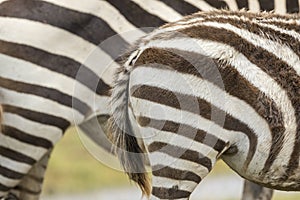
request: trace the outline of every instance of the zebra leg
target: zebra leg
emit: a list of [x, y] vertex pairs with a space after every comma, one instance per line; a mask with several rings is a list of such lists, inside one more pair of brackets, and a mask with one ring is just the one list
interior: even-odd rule
[[[149, 157], [152, 168], [152, 188], [151, 199], [189, 199], [190, 195], [203, 178], [210, 172], [220, 154], [228, 146], [225, 144], [220, 148], [219, 147], [214, 150], [201, 143], [189, 141], [179, 136], [172, 137], [171, 141], [166, 138], [158, 138], [161, 134], [166, 136], [167, 132], [161, 132], [156, 135], [155, 141], [148, 145]], [[210, 142], [208, 138], [204, 143]]]
[[34, 165], [27, 175], [23, 177], [21, 181], [15, 188], [11, 190], [7, 197], [6, 196], [5, 200], [13, 199], [28, 200], [38, 200], [42, 191], [44, 177], [49, 159], [51, 154], [52, 150], [49, 150], [49, 152], [43, 156], [41, 160]]
[[244, 181], [244, 186], [242, 200], [271, 200], [273, 195], [273, 190], [256, 184], [247, 180]]

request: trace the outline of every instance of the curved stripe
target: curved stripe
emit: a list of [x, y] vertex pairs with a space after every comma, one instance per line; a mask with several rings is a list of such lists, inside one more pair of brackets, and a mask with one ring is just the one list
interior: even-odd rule
[[[99, 75], [105, 74], [106, 66], [117, 68], [118, 64], [112, 61], [111, 57], [99, 48], [93, 44], [73, 34], [58, 28], [45, 24], [38, 22], [31, 21], [23, 19], [0, 17], [0, 27], [5, 27], [5, 29], [1, 29], [0, 39], [9, 42], [17, 43], [34, 47], [53, 54], [63, 56], [72, 59], [79, 63], [83, 63], [92, 71], [96, 74]], [[90, 53], [92, 53], [92, 58], [87, 59]], [[100, 62], [103, 67], [98, 67]]]
[[201, 177], [191, 171], [181, 170], [167, 166], [157, 165], [153, 166], [152, 167], [152, 174], [156, 177], [162, 177], [169, 178], [173, 180], [185, 180], [192, 181], [196, 183], [198, 183], [201, 181]]
[[[183, 191], [192, 192], [198, 184], [193, 181], [185, 180], [178, 180], [167, 177], [165, 177], [157, 176], [153, 174], [152, 183], [152, 187], [155, 188], [174, 188], [174, 192], [176, 186], [176, 191]], [[173, 198], [173, 194], [169, 194], [172, 196]]]
[[4, 128], [3, 133], [7, 136], [19, 141], [25, 143], [39, 147], [47, 149], [51, 149], [53, 146], [52, 142], [44, 138], [38, 136], [34, 136], [27, 133], [22, 130], [9, 126], [5, 125]]
[[[4, 191], [1, 188], [1, 186], [2, 184], [6, 186], [3, 188], [5, 192], [6, 189], [4, 189], [5, 187], [10, 188], [11, 188], [18, 184], [19, 180], [16, 178], [12, 178], [13, 175], [9, 175], [11, 174], [8, 175], [6, 175], [11, 177], [5, 177], [5, 175], [3, 176], [4, 175], [0, 175], [0, 190]], [[12, 172], [12, 173], [14, 172], [4, 169], [2, 169], [3, 172], [9, 172], [7, 173]], [[1, 167], [0, 170], [1, 171]]]
[[[140, 31], [141, 30], [136, 30], [136, 27], [128, 21], [127, 20], [120, 12], [106, 1], [90, 0], [84, 2], [80, 0], [73, 0], [71, 4], [69, 0], [43, 0], [43, 1], [77, 11], [84, 13], [93, 15], [100, 18], [100, 19], [105, 21], [116, 33], [117, 34], [123, 33], [131, 30], [135, 30], [135, 36], [133, 39], [129, 34], [129, 37], [122, 37], [122, 35], [120, 35], [123, 39], [129, 43], [133, 43], [133, 41], [135, 41], [137, 37], [140, 37], [144, 35], [144, 32]], [[101, 31], [99, 31], [100, 34], [105, 34]], [[97, 28], [104, 29], [103, 25], [102, 27]], [[99, 37], [99, 34], [94, 36]]]
[[21, 173], [23, 172], [19, 169], [30, 168], [36, 161], [30, 157], [25, 155], [20, 152], [15, 151], [11, 149], [9, 149], [5, 147], [0, 147], [0, 153], [1, 161], [3, 161], [2, 166], [5, 166], [11, 169], [13, 169], [17, 172]]
[[[167, 41], [159, 40], [155, 40], [148, 43], [144, 48], [174, 48], [185, 51], [190, 51], [208, 56], [212, 58], [219, 59], [229, 62], [235, 69], [253, 85], [258, 88], [271, 99], [273, 99], [276, 104], [280, 109], [283, 114], [286, 129], [290, 133], [285, 133], [285, 135], [295, 134], [297, 125], [294, 117], [295, 113], [294, 109], [286, 91], [273, 79], [269, 75], [263, 71], [257, 66], [249, 61], [244, 55], [237, 51], [232, 47], [226, 44], [221, 43], [202, 39], [182, 38], [183, 39], [172, 39]], [[290, 147], [286, 147], [286, 151], [280, 152], [279, 157], [287, 157], [283, 155], [291, 155], [292, 151], [291, 145]], [[290, 137], [284, 141], [289, 144], [294, 143], [294, 137]], [[260, 132], [255, 131], [258, 135], [264, 132]], [[263, 82], [260, 80], [266, 80]], [[269, 84], [265, 84], [266, 81]], [[289, 140], [290, 142], [286, 141]]]
[[[114, 0], [107, 0], [110, 4], [116, 8], [127, 20], [135, 26], [138, 27], [157, 27], [167, 22], [158, 17], [147, 12], [142, 8], [138, 5], [132, 1], [127, 1], [129, 0], [124, 1]], [[142, 18], [139, 16], [143, 16]], [[131, 11], [135, 10], [134, 11], [134, 12]]]
[[[21, 18], [36, 21], [50, 25], [69, 32], [74, 34], [95, 45], [99, 45], [103, 41], [108, 38], [114, 36], [114, 46], [116, 45], [119, 47], [115, 49], [108, 45], [106, 46], [101, 46], [102, 50], [110, 55], [115, 58], [120, 54], [119, 49], [123, 49], [129, 45], [120, 35], [116, 35], [116, 32], [104, 21], [102, 19], [89, 14], [81, 13], [77, 11], [73, 10], [66, 9], [66, 8], [57, 6], [53, 4], [41, 1], [32, 0], [28, 0], [25, 2], [16, 0], [12, 0], [6, 3], [5, 3], [0, 6], [0, 16]], [[64, 19], [63, 21], [58, 19]]]
[[[274, 9], [275, 13], [277, 13], [284, 14], [288, 12], [291, 13], [290, 10], [287, 10], [286, 2], [287, 4], [286, 0], [274, 0]], [[295, 0], [291, 0], [293, 1]]]
[[[47, 113], [47, 115], [51, 115], [52, 116], [56, 118], [54, 119], [60, 119], [58, 118], [64, 119], [63, 126], [64, 128], [67, 124], [68, 121], [68, 125], [75, 123], [73, 121], [80, 122], [85, 118], [82, 114], [75, 110], [69, 107], [59, 104], [56, 102], [52, 101], [47, 98], [44, 98], [33, 95], [15, 92], [16, 91], [9, 90], [2, 88], [0, 88], [1, 94], [6, 97], [5, 98], [1, 98], [1, 103], [7, 105], [33, 111], [37, 113]], [[19, 100], [22, 99], [22, 101]], [[58, 123], [57, 126], [59, 125]]]
[[[83, 102], [89, 107], [92, 108], [96, 105], [99, 106], [103, 106], [106, 99], [106, 97], [95, 95], [95, 92], [90, 90], [90, 89], [75, 80], [63, 75], [59, 73], [54, 72], [47, 69], [23, 60], [0, 54], [0, 58], [2, 62], [0, 72], [0, 76], [4, 78], [23, 83], [33, 85], [38, 85], [41, 87], [49, 88], [57, 90], [67, 95], [74, 97]], [[100, 110], [109, 110], [105, 106], [104, 108]], [[45, 77], [50, 77], [46, 82]]]
[[17, 92], [39, 96], [49, 100], [76, 110], [84, 116], [85, 115], [89, 112], [91, 111], [91, 109], [86, 103], [81, 101], [75, 97], [70, 96], [63, 93], [55, 89], [43, 87], [39, 85], [35, 85], [17, 81], [12, 81], [14, 80], [7, 79], [0, 77], [0, 87]]
[[169, 7], [165, 4], [160, 1], [156, 0], [149, 0], [145, 1], [135, 0], [131, 0], [134, 2], [142, 8], [147, 12], [152, 14], [167, 22], [177, 21], [178, 20], [182, 18], [182, 15], [178, 13], [174, 10]]
[[65, 130], [70, 126], [70, 122], [60, 116], [57, 116], [51, 115], [48, 113], [44, 113], [40, 111], [45, 111], [43, 110], [36, 111], [32, 110], [27, 109], [29, 108], [24, 108], [16, 106], [9, 105], [2, 102], [2, 105], [5, 110], [6, 115], [8, 113], [10, 113], [16, 115], [18, 115], [24, 118], [44, 125], [45, 126], [47, 125], [59, 128], [61, 131], [61, 136], [58, 135], [58, 137], [61, 137]]
[[190, 14], [194, 13], [198, 11], [199, 11], [199, 9], [191, 4], [183, 0], [161, 0], [161, 2], [162, 2], [170, 7], [179, 13], [184, 16]]
[[152, 187], [152, 194], [160, 199], [173, 199], [188, 198], [190, 196], [191, 192], [186, 191], [182, 190], [179, 190], [175, 188], [162, 188]]
[[[271, 135], [268, 124], [253, 108], [243, 101], [235, 97], [230, 95], [208, 81], [196, 77], [192, 75], [183, 74], [179, 74], [171, 71], [152, 68], [146, 67], [137, 67], [131, 74], [131, 85], [145, 85], [154, 86], [180, 93], [192, 96], [195, 96], [203, 99], [229, 114], [235, 118], [238, 119], [249, 126], [257, 135], [258, 138], [260, 133], [264, 135], [265, 141], [263, 141], [258, 140], [258, 148], [262, 148], [266, 149], [264, 142], [267, 141], [271, 141]], [[191, 86], [192, 86], [192, 90], [185, 90]], [[244, 115], [244, 113], [248, 113], [248, 115]], [[168, 76], [168, 79], [163, 78]], [[178, 83], [175, 86], [176, 81]], [[147, 74], [147, 76], [143, 75]]]

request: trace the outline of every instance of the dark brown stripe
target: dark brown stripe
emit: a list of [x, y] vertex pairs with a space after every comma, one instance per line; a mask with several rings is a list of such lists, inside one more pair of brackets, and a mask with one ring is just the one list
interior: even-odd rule
[[[55, 72], [62, 74], [76, 80], [86, 86], [92, 91], [100, 95], [109, 96], [110, 94], [110, 86], [105, 83], [100, 77], [88, 68], [82, 64], [77, 62], [73, 59], [58, 55], [52, 54], [43, 50], [32, 47], [25, 45], [4, 41], [0, 40], [0, 53], [27, 61], [48, 69]], [[98, 67], [103, 67], [102, 65]]]
[[23, 117], [30, 120], [43, 124], [52, 126], [57, 127], [62, 130], [63, 134], [64, 133], [66, 129], [70, 126], [70, 122], [63, 118], [55, 116], [50, 115], [45, 113], [39, 112], [34, 111], [26, 109], [19, 107], [18, 107], [5, 104], [2, 105], [6, 113], [12, 113]]
[[75, 97], [70, 96], [67, 94], [65, 94], [60, 91], [55, 89], [37, 85], [21, 82], [4, 78], [0, 77], [0, 86], [7, 89], [22, 93], [30, 94], [45, 98], [56, 102], [60, 104], [68, 107], [73, 108], [81, 113], [81, 114], [86, 115], [91, 109], [86, 103], [82, 101]]
[[286, 4], [287, 12], [290, 13], [298, 13], [299, 11], [299, 4], [297, 0], [286, 0]]
[[25, 178], [29, 178], [40, 184], [42, 184], [44, 180], [44, 177], [38, 177], [34, 175], [29, 174], [25, 176], [27, 177]]
[[209, 172], [212, 168], [212, 164], [210, 159], [203, 155], [199, 152], [193, 151], [194, 150], [185, 149], [181, 147], [172, 145], [167, 143], [157, 142], [152, 142], [148, 147], [149, 152], [161, 152], [169, 155], [175, 158], [181, 158], [181, 159], [190, 161], [201, 165], [207, 168]]
[[183, 180], [192, 181], [196, 183], [198, 183], [201, 181], [201, 177], [194, 173], [190, 171], [175, 169], [167, 166], [157, 165], [152, 167], [152, 174], [157, 177], [162, 177], [169, 178], [175, 180]]
[[274, 8], [274, 0], [259, 0], [260, 8], [260, 10], [265, 11], [270, 11], [274, 10], [275, 6]]
[[219, 139], [213, 135], [210, 134], [203, 131], [184, 124], [180, 124], [172, 121], [166, 120], [162, 120], [152, 119], [145, 117], [138, 117], [138, 122], [143, 122], [147, 121], [149, 123], [145, 124], [140, 124], [141, 126], [145, 126], [150, 127], [155, 129], [169, 132], [180, 135], [206, 145], [213, 148], [215, 150], [219, 152], [220, 152], [225, 149], [226, 144], [223, 140]]
[[108, 53], [112, 58], [116, 58], [121, 54], [121, 50], [125, 50], [128, 45], [128, 43], [121, 37], [102, 19], [90, 14], [80, 12], [59, 6], [46, 2], [34, 0], [28, 0], [24, 1], [16, 0], [12, 0], [5, 2], [0, 5], [0, 16], [19, 18], [27, 19], [51, 25], [68, 31], [96, 45], [98, 45], [105, 40], [110, 37], [114, 36], [114, 39], [109, 41], [113, 43], [101, 45], [101, 49]]
[[[252, 62], [276, 81], [287, 93], [290, 99], [295, 110], [296, 122], [300, 122], [300, 108], [299, 104], [300, 88], [300, 79], [294, 69], [289, 66], [284, 62], [276, 57], [272, 54], [261, 48], [253, 45], [232, 32], [228, 31], [224, 29], [219, 29], [206, 26], [197, 26], [197, 28], [195, 27], [182, 30], [183, 33], [193, 38], [201, 38], [219, 42], [226, 44], [231, 46], [246, 56], [248, 60]], [[295, 140], [295, 147], [289, 162], [287, 173], [289, 175], [298, 167], [299, 161], [300, 152], [297, 147], [300, 145], [300, 140]], [[296, 138], [300, 138], [300, 124], [298, 123], [296, 134]], [[271, 160], [275, 160], [277, 155], [273, 155]], [[282, 138], [281, 134], [278, 138]], [[280, 134], [275, 132], [274, 134]]]
[[236, 2], [238, 6], [239, 9], [243, 9], [244, 8], [248, 10], [249, 9], [248, 0], [237, 0]]
[[[173, 69], [182, 73], [191, 74], [206, 79], [222, 88], [222, 82], [226, 92], [241, 99], [246, 102], [256, 110], [263, 118], [268, 119], [273, 116], [271, 120], [274, 120], [273, 113], [267, 113], [269, 112], [268, 108], [275, 103], [272, 100], [262, 95], [258, 89], [253, 86], [241, 76], [239, 74], [233, 67], [228, 65], [224, 66], [224, 64], [195, 53], [181, 51], [173, 49], [146, 49], [136, 62], [137, 67], [140, 65], [146, 65], [150, 67], [156, 67], [164, 69]], [[133, 95], [139, 98], [143, 98], [152, 101], [192, 112], [200, 111], [200, 115], [210, 120], [212, 117], [209, 103], [197, 98], [176, 93], [164, 90], [160, 88], [153, 88], [145, 86], [138, 86], [131, 91], [134, 91]], [[217, 119], [211, 119], [226, 129], [244, 132], [250, 140], [250, 147], [245, 165], [245, 168], [249, 164], [256, 150], [257, 142], [257, 138], [253, 131], [245, 124], [227, 114], [225, 118], [225, 123], [219, 123]], [[272, 125], [271, 129], [277, 130], [278, 134], [282, 133], [282, 129], [278, 129], [278, 126], [283, 125], [281, 120], [277, 123]], [[279, 140], [277, 136], [273, 136], [273, 141], [276, 151], [281, 150], [276, 147], [283, 141]], [[260, 103], [262, 98], [265, 102], [269, 103], [268, 107], [262, 107]], [[275, 106], [272, 106], [274, 113], [280, 114]], [[195, 98], [199, 103], [199, 109], [194, 105]], [[221, 113], [214, 107], [214, 111], [217, 113]]]
[[196, 7], [183, 0], [160, 0], [164, 3], [182, 15], [188, 15], [196, 12], [199, 11], [199, 8]]
[[[274, 29], [261, 26], [254, 22], [250, 21], [248, 21], [254, 18], [248, 18], [250, 19], [248, 20], [243, 20], [241, 24], [241, 20], [237, 19], [214, 18], [213, 18], [212, 19], [208, 19], [203, 21], [209, 21], [227, 24], [230, 24], [240, 29], [249, 31], [250, 32], [260, 36], [266, 39], [276, 42], [278, 42], [279, 38], [281, 42], [285, 44], [289, 44], [287, 46], [291, 48], [291, 50], [297, 54], [299, 57], [300, 55], [300, 44], [298, 40], [288, 34], [282, 33], [279, 31], [274, 30]], [[281, 28], [286, 29], [284, 28], [285, 26], [283, 25], [278, 27]], [[266, 38], [266, 35], [271, 36], [275, 36]]]
[[219, 9], [227, 9], [229, 8], [225, 1], [215, 0], [203, 0], [213, 7]]
[[24, 174], [17, 172], [2, 166], [0, 166], [0, 174], [3, 175], [3, 176], [8, 178], [17, 180], [22, 178], [24, 175]]
[[181, 190], [177, 189], [179, 188], [175, 186], [172, 188], [164, 188], [152, 187], [152, 195], [153, 195], [161, 199], [170, 199], [168, 200], [175, 199], [188, 198], [190, 196], [191, 192]]
[[157, 27], [167, 22], [163, 20], [158, 17], [147, 12], [142, 8], [138, 5], [132, 1], [128, 0], [121, 0], [123, 1], [115, 0], [107, 0], [110, 4], [114, 6], [127, 20], [137, 27]]
[[20, 152], [15, 151], [11, 149], [5, 148], [7, 147], [0, 146], [0, 155], [7, 158], [20, 162], [25, 163], [31, 165], [35, 164], [36, 162], [33, 158], [29, 157], [28, 156], [23, 154]]
[[25, 133], [25, 132], [13, 127], [5, 125], [3, 131], [3, 133], [7, 136], [19, 141], [38, 147], [43, 147], [41, 148], [49, 149], [53, 147], [53, 146], [52, 142], [44, 138], [28, 134], [29, 133]]

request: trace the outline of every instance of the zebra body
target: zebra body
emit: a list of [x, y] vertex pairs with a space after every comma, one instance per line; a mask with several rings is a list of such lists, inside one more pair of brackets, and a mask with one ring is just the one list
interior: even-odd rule
[[[42, 183], [42, 178], [48, 156], [39, 163], [39, 159], [51, 149], [62, 136], [64, 131], [72, 124], [85, 124], [86, 119], [96, 114], [106, 119], [110, 114], [108, 103], [113, 71], [119, 66], [115, 61], [106, 69], [106, 65], [118, 56], [135, 38], [117, 36], [113, 43], [96, 46], [107, 38], [139, 27], [156, 27], [171, 21], [178, 20], [184, 15], [190, 14], [200, 10], [208, 10], [228, 7], [235, 10], [245, 7], [254, 10], [274, 10], [280, 12], [295, 12], [300, 11], [298, 1], [273, 1], [267, 2], [251, 1], [247, 2], [241, 1], [199, 1], [195, 0], [161, 1], [153, 0], [141, 1], [137, 0], [131, 1], [110, 0], [106, 1], [89, 0], [89, 2], [60, 0], [25, 0], [2, 0], [0, 6], [0, 101], [4, 109], [4, 133], [1, 137], [0, 151], [2, 168], [0, 170], [0, 196], [5, 195], [10, 189], [15, 187], [14, 193], [25, 192], [21, 199], [37, 199], [42, 187], [37, 186]], [[17, 185], [36, 162], [38, 162], [31, 171], [41, 173], [40, 175], [24, 177], [21, 185]], [[97, 62], [93, 62], [94, 57], [101, 57], [101, 65]], [[136, 36], [142, 36], [144, 32], [138, 31]], [[86, 60], [93, 51], [92, 58]], [[160, 8], [159, 12], [155, 10], [155, 6]], [[90, 128], [85, 128], [89, 135]]]
[[[243, 177], [251, 181], [275, 189], [300, 191], [299, 161], [300, 107], [300, 32], [299, 28], [300, 19], [299, 15], [277, 15], [270, 13], [260, 13], [217, 11], [215, 12], [200, 12], [173, 23], [167, 24], [144, 37], [132, 51], [128, 59], [120, 70], [112, 96], [112, 104], [113, 114], [111, 127], [116, 146], [124, 150], [116, 149], [122, 163], [130, 178], [138, 182], [145, 193], [150, 192], [145, 174], [135, 174], [144, 170], [143, 159], [143, 151], [136, 142], [136, 137], [141, 135], [146, 145], [152, 169], [152, 199], [188, 199], [191, 193], [198, 184], [211, 170], [218, 158], [222, 159], [235, 171]], [[125, 144], [137, 144], [132, 147]]]

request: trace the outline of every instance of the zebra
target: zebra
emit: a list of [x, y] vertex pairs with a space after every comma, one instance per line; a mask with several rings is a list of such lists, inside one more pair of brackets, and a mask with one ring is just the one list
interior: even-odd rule
[[[16, 0], [0, 0], [0, 30], [1, 82], [0, 101], [4, 109], [4, 129], [1, 141], [1, 163], [7, 163], [1, 168], [0, 172], [3, 177], [0, 181], [0, 196], [6, 194], [8, 189], [16, 185], [14, 189], [10, 190], [16, 196], [23, 199], [38, 199], [44, 174], [51, 149], [60, 138], [67, 127], [72, 124], [73, 118], [70, 113], [66, 118], [66, 112], [58, 113], [54, 108], [59, 104], [71, 113], [70, 105], [72, 93], [70, 87], [66, 89], [61, 87], [57, 82], [47, 83], [43, 77], [55, 77], [64, 81], [65, 86], [72, 85], [74, 74], [84, 62], [90, 51], [95, 49], [101, 52], [108, 62], [120, 54], [119, 49], [124, 49], [133, 41], [126, 38], [118, 38], [114, 50], [108, 46], [104, 46], [99, 49], [95, 47], [109, 36], [139, 27], [156, 27], [168, 22], [179, 19], [184, 15], [190, 14], [200, 10], [207, 10], [225, 8], [236, 10], [244, 7], [254, 11], [275, 9], [276, 12], [299, 12], [299, 5], [297, 1], [272, 1], [268, 2], [260, 1], [217, 1], [211, 0], [207, 1], [187, 0], [167, 1], [150, 0], [144, 1], [127, 1], [113, 0], [103, 1], [91, 0], [84, 4], [78, 0], [70, 2], [66, 0], [48, 0], [40, 1], [28, 0], [24, 1]], [[112, 74], [100, 74], [102, 68], [94, 65], [83, 69], [96, 81], [100, 81], [102, 85], [97, 92], [100, 108], [96, 108], [98, 117], [105, 123], [110, 114], [107, 108]], [[75, 98], [78, 104], [77, 109], [82, 112], [77, 114], [80, 121], [89, 118], [84, 115], [90, 100], [83, 100], [81, 96]], [[91, 133], [90, 121], [85, 121], [80, 125], [93, 140], [104, 146], [96, 134]], [[23, 143], [28, 146], [27, 150], [37, 154], [23, 155], [26, 150], [13, 148], [14, 144], [9, 149], [6, 143]], [[40, 76], [31, 76], [25, 68], [32, 69], [41, 69], [44, 73]], [[32, 102], [38, 102], [38, 99], [49, 102], [54, 107], [38, 107], [42, 104], [33, 105]], [[87, 91], [95, 86], [86, 80], [81, 80], [82, 88], [87, 87]], [[30, 143], [33, 138], [39, 140], [43, 146], [31, 147], [36, 143]], [[24, 72], [19, 71], [20, 77], [12, 70], [19, 66]], [[36, 163], [27, 176], [25, 175], [34, 163]], [[160, 10], [152, 10], [153, 6], [158, 6]], [[59, 100], [55, 94], [65, 96]], [[24, 96], [28, 97], [28, 105], [24, 105], [26, 102]], [[114, 61], [114, 69], [119, 65]], [[49, 133], [44, 136], [39, 132]], [[40, 79], [31, 79], [33, 77], [40, 77]], [[100, 12], [102, 8], [107, 12]], [[66, 70], [61, 70], [63, 65]], [[43, 154], [46, 155], [39, 161]], [[89, 93], [93, 96], [93, 90]], [[139, 32], [141, 36], [145, 33]], [[52, 95], [47, 96], [45, 92]], [[76, 49], [73, 44], [77, 44]], [[92, 72], [88, 70], [92, 67]], [[12, 98], [15, 94], [17, 98]], [[7, 175], [8, 171], [11, 175]]]
[[[116, 74], [116, 79], [112, 94], [112, 116], [110, 120], [111, 137], [120, 161], [130, 179], [139, 185], [143, 193], [151, 199], [188, 199], [193, 190], [211, 170], [218, 159], [222, 160], [241, 176], [260, 185], [279, 190], [300, 191], [300, 179], [299, 168], [300, 151], [299, 147], [300, 121], [300, 15], [280, 15], [268, 12], [260, 13], [226, 11], [222, 11], [200, 12], [186, 17], [179, 21], [167, 24], [144, 37], [128, 51], [122, 66]], [[148, 155], [152, 171], [152, 182], [150, 185], [144, 162]], [[139, 138], [143, 139], [146, 150], [138, 143]]]

